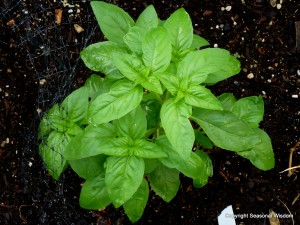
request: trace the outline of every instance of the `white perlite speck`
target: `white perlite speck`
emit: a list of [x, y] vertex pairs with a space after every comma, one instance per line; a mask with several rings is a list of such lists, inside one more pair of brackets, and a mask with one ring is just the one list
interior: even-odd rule
[[292, 95], [292, 98], [298, 98], [299, 96], [295, 94], [296, 95]]
[[225, 7], [226, 11], [230, 11], [232, 8], [232, 6], [226, 6], [226, 9]]
[[253, 79], [254, 78], [254, 74], [253, 73], [249, 73], [247, 76], [248, 79]]

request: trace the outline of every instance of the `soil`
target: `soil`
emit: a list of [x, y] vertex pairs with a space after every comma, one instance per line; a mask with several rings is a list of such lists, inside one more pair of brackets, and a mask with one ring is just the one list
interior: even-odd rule
[[[231, 205], [237, 216], [237, 224], [256, 225], [269, 223], [268, 218], [250, 218], [254, 216], [266, 216], [271, 210], [289, 218], [280, 218], [280, 224], [300, 224], [300, 184], [297, 169], [292, 176], [280, 172], [288, 168], [290, 150], [300, 139], [300, 32], [295, 25], [300, 19], [300, 5], [298, 0], [277, 1], [276, 7], [271, 6], [269, 0], [229, 0], [225, 1], [209, 0], [199, 1], [195, 0], [133, 1], [115, 0], [114, 3], [120, 6], [136, 19], [146, 5], [153, 4], [161, 19], [166, 19], [176, 8], [183, 7], [190, 13], [196, 33], [208, 40], [212, 45], [227, 49], [240, 58], [242, 69], [240, 74], [217, 84], [211, 88], [216, 95], [231, 91], [238, 98], [253, 95], [262, 95], [265, 101], [265, 115], [261, 127], [271, 136], [276, 159], [276, 168], [266, 172], [257, 170], [246, 160], [231, 152], [218, 149], [209, 152], [214, 164], [214, 175], [205, 187], [198, 189], [194, 188], [190, 179], [181, 176], [182, 184], [177, 195], [170, 203], [166, 203], [152, 193], [142, 218], [136, 224], [140, 225], [151, 224], [217, 224], [217, 217], [226, 206]], [[79, 59], [79, 52], [85, 46], [103, 39], [94, 19], [88, 1], [68, 1], [74, 8], [59, 1], [14, 1], [3, 0], [0, 5], [0, 154], [0, 224], [94, 224], [111, 225], [130, 224], [122, 209], [115, 209], [110, 206], [101, 211], [90, 211], [79, 208], [78, 199], [82, 182], [71, 170], [67, 170], [59, 181], [54, 181], [47, 173], [37, 152], [38, 146], [37, 130], [41, 112], [47, 111], [55, 102], [60, 101], [72, 90], [82, 84], [90, 73]], [[293, 154], [293, 166], [300, 165], [300, 149]], [[63, 9], [61, 24], [55, 16], [55, 9]], [[85, 30], [81, 33], [77, 33], [72, 26], [77, 23]], [[296, 33], [299, 38], [296, 42]], [[293, 219], [288, 216], [293, 215]]]

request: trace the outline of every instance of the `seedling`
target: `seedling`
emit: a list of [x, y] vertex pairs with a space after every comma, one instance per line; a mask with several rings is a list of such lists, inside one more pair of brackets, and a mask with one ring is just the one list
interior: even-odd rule
[[96, 72], [86, 81], [84, 86], [70, 94], [61, 104], [57, 104], [44, 115], [41, 121], [39, 135], [42, 141], [38, 149], [53, 179], [58, 179], [68, 165], [81, 177], [85, 179], [79, 199], [81, 207], [88, 209], [101, 209], [112, 203], [116, 208], [123, 206], [126, 214], [132, 222], [139, 220], [142, 215], [147, 202], [150, 188], [168, 203], [175, 197], [180, 185], [179, 174], [192, 178], [195, 187], [201, 187], [206, 184], [213, 171], [211, 159], [202, 149], [212, 149], [212, 144], [224, 149], [232, 151], [248, 159], [259, 169], [268, 170], [274, 167], [274, 157], [270, 139], [266, 133], [258, 127], [263, 118], [264, 104], [261, 97], [248, 97], [238, 100], [229, 92], [216, 97], [207, 87], [239, 73], [240, 69], [240, 62], [225, 49], [205, 47], [210, 44], [203, 38], [193, 33], [192, 22], [187, 12], [182, 8], [178, 9], [165, 21], [159, 19], [153, 5], [148, 6], [135, 22], [127, 13], [117, 6], [99, 1], [92, 1], [91, 5], [100, 27], [107, 40], [90, 45], [81, 52], [81, 57], [87, 67]]

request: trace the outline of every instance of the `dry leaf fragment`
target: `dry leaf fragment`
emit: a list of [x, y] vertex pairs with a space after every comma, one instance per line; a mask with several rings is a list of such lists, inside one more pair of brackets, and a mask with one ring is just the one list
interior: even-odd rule
[[74, 24], [74, 28], [77, 33], [80, 33], [84, 31], [84, 30], [80, 25], [76, 24]]
[[57, 25], [61, 24], [62, 18], [62, 14], [63, 10], [61, 9], [55, 9], [55, 20], [56, 24], [59, 24]]
[[280, 225], [280, 222], [276, 213], [271, 209], [269, 211], [269, 219], [270, 225]]
[[7, 22], [7, 26], [11, 27], [15, 24], [15, 20], [13, 19], [12, 19]]

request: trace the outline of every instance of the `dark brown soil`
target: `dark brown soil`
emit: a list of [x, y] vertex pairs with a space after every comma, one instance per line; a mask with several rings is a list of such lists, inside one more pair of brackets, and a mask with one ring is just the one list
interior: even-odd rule
[[[296, 47], [296, 35], [295, 22], [300, 20], [300, 4], [298, 0], [284, 0], [280, 9], [270, 6], [269, 0], [208, 0], [122, 1], [113, 1], [121, 6], [135, 18], [148, 4], [154, 4], [159, 16], [163, 19], [167, 17], [176, 9], [182, 6], [190, 13], [196, 32], [208, 40], [212, 46], [216, 44], [239, 56], [243, 68], [240, 74], [216, 85], [211, 89], [217, 94], [232, 92], [238, 97], [254, 95], [263, 95], [265, 102], [265, 116], [261, 126], [271, 137], [276, 157], [276, 165], [273, 170], [265, 172], [257, 170], [246, 160], [230, 152], [217, 149], [209, 152], [214, 164], [214, 175], [206, 186], [200, 189], [193, 188], [191, 180], [182, 177], [182, 185], [175, 199], [167, 204], [152, 193], [143, 216], [137, 224], [190, 224], [217, 224], [217, 217], [226, 206], [232, 205], [236, 215], [246, 214], [249, 218], [237, 219], [237, 223], [250, 225], [269, 224], [268, 219], [253, 219], [250, 215], [267, 215], [270, 209], [282, 215], [292, 214], [293, 218], [280, 219], [281, 224], [300, 224], [300, 182], [296, 172], [290, 177], [281, 172], [288, 167], [290, 150], [300, 139], [300, 46]], [[78, 58], [80, 50], [87, 45], [103, 38], [95, 23], [88, 1], [68, 1], [75, 7], [65, 6], [59, 1], [13, 1], [3, 0], [0, 4], [0, 224], [116, 224], [131, 224], [122, 210], [109, 207], [102, 211], [90, 211], [81, 209], [78, 204], [78, 198], [82, 181], [70, 170], [66, 171], [60, 181], [56, 182], [48, 175], [37, 153], [37, 129], [39, 121], [39, 111], [46, 111], [56, 102], [60, 101], [73, 89], [81, 85], [90, 73]], [[55, 9], [63, 9], [63, 19], [60, 25], [55, 23]], [[300, 165], [300, 148], [293, 156], [293, 166]], [[73, 26], [76, 22], [86, 29], [81, 33], [76, 33]], [[253, 79], [246, 78], [250, 73], [254, 75]]]

